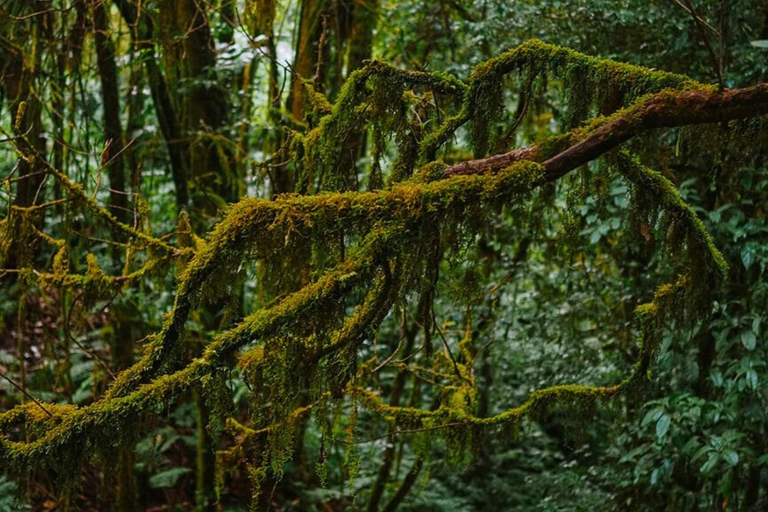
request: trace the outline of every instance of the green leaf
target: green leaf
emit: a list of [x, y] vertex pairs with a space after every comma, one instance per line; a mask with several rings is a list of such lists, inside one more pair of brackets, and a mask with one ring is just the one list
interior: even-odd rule
[[671, 422], [671, 418], [667, 415], [663, 414], [658, 420], [656, 424], [656, 433], [658, 437], [663, 437], [667, 432], [670, 426]]
[[756, 371], [751, 368], [747, 371], [746, 376], [747, 381], [749, 384], [751, 389], [755, 390], [756, 388], [757, 390], [758, 381], [758, 377]]
[[711, 447], [705, 445], [705, 446], [700, 447], [693, 455], [691, 460], [695, 462], [695, 461], [699, 459], [706, 454], [711, 451]]
[[663, 408], [653, 408], [647, 412], [643, 419], [641, 423], [642, 426], [645, 427], [651, 423], [658, 420], [662, 416], [663, 412]]
[[768, 48], [768, 40], [754, 40], [756, 41], [751, 41], [750, 43], [753, 47], [762, 48]]
[[150, 487], [155, 488], [166, 488], [173, 487], [183, 475], [192, 472], [191, 468], [181, 467], [172, 468], [152, 476], [149, 480]]
[[741, 252], [741, 258], [745, 268], [749, 269], [754, 262], [756, 249], [753, 245], [745, 246]]
[[716, 452], [712, 452], [709, 457], [707, 461], [703, 464], [700, 470], [702, 474], [708, 474], [714, 469], [717, 464], [719, 460], [719, 456]]
[[736, 466], [736, 465], [739, 461], [739, 456], [737, 452], [733, 450], [728, 450], [723, 453], [723, 458], [732, 466]]
[[746, 331], [741, 334], [741, 342], [746, 349], [751, 351], [755, 349], [756, 345], [756, 335], [751, 331]]

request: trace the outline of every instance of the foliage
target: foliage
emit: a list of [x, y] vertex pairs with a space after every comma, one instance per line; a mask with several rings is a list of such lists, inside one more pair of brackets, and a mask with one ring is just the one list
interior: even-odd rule
[[451, 1], [194, 1], [11, 2], [0, 10], [1, 167], [5, 169], [0, 226], [0, 509], [22, 501], [35, 509], [136, 510], [148, 508], [222, 510], [616, 510], [760, 509], [766, 505], [766, 280], [766, 123], [761, 104], [722, 123], [632, 132], [633, 138], [554, 175], [547, 164], [617, 123], [635, 126], [634, 113], [660, 98], [667, 107], [687, 97], [717, 98], [722, 87], [745, 87], [765, 79], [768, 12], [759, 2]]

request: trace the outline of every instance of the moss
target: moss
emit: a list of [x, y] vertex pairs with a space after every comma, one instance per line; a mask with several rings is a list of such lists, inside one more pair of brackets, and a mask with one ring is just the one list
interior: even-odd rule
[[499, 118], [501, 106], [500, 93], [503, 78], [510, 73], [527, 70], [527, 80], [531, 81], [543, 73], [564, 78], [566, 98], [570, 111], [566, 118], [566, 126], [578, 124], [584, 117], [594, 102], [606, 104], [605, 98], [593, 98], [593, 91], [610, 91], [615, 106], [629, 105], [645, 95], [666, 90], [700, 90], [708, 87], [683, 76], [604, 59], [598, 59], [564, 48], [533, 39], [475, 67], [467, 83], [459, 113], [446, 119], [438, 128], [423, 139], [420, 154], [420, 162], [425, 163], [436, 159], [438, 149], [455, 133], [458, 128], [471, 121], [473, 125], [472, 138], [477, 153], [483, 154], [487, 148], [490, 125]]
[[[358, 385], [368, 365], [358, 365], [357, 348], [374, 333], [394, 304], [410, 295], [420, 297], [419, 315], [428, 349], [434, 320], [431, 310], [444, 247], [459, 247], [480, 230], [484, 220], [503, 206], [523, 200], [546, 179], [542, 165], [524, 160], [494, 174], [443, 178], [445, 165], [435, 161], [438, 152], [460, 127], [471, 122], [473, 150], [482, 155], [494, 144], [494, 126], [502, 117], [505, 76], [523, 70], [529, 83], [545, 73], [563, 79], [571, 107], [569, 124], [578, 124], [597, 106], [607, 113], [660, 90], [704, 88], [687, 78], [591, 57], [533, 40], [476, 67], [466, 83], [446, 75], [400, 70], [374, 61], [350, 76], [334, 105], [307, 85], [310, 109], [305, 133], [295, 133], [292, 143], [300, 193], [323, 191], [315, 195], [286, 195], [270, 200], [247, 198], [233, 205], [204, 242], [193, 237], [186, 215], [179, 215], [178, 248], [139, 230], [120, 223], [59, 171], [51, 171], [64, 185], [76, 205], [127, 237], [131, 251], [147, 250], [146, 265], [122, 276], [107, 276], [94, 255], [88, 255], [84, 274], [70, 274], [67, 243], [35, 233], [55, 246], [54, 273], [37, 275], [24, 268], [19, 278], [54, 286], [85, 289], [92, 298], [143, 278], [150, 271], [175, 259], [179, 272], [175, 303], [158, 334], [151, 338], [140, 361], [121, 374], [103, 399], [84, 408], [50, 406], [51, 418], [28, 404], [0, 415], [0, 427], [6, 433], [23, 424], [30, 436], [23, 442], [0, 436], [0, 463], [15, 474], [43, 469], [74, 477], [84, 458], [138, 438], [147, 419], [182, 395], [199, 394], [216, 419], [223, 420], [231, 408], [225, 375], [235, 364], [253, 387], [254, 413], [249, 427], [229, 421], [225, 428], [242, 438], [236, 446], [219, 454], [219, 487], [226, 468], [245, 459], [257, 488], [269, 470], [278, 475], [291, 452], [297, 426], [314, 404], [297, 405], [306, 390], [315, 404], [347, 395], [352, 403], [347, 439], [355, 447], [357, 415], [363, 408], [404, 430], [414, 432], [421, 457], [437, 439], [446, 444], [452, 462], [465, 462], [469, 446], [479, 446], [488, 429], [501, 427], [516, 434], [523, 417], [541, 417], [554, 407], [568, 407], [582, 412], [646, 379], [665, 324], [672, 315], [701, 318], [715, 285], [726, 276], [727, 266], [700, 221], [668, 180], [620, 155], [617, 168], [633, 184], [635, 215], [655, 226], [677, 273], [674, 280], [658, 288], [652, 300], [636, 309], [640, 354], [633, 373], [615, 386], [554, 385], [532, 392], [525, 402], [492, 417], [477, 418], [471, 330], [460, 343], [459, 359], [439, 350], [423, 367], [397, 362], [396, 369], [426, 375], [441, 387], [440, 403], [432, 410], [385, 404], [377, 394]], [[183, 352], [187, 321], [201, 300], [233, 293], [233, 277], [250, 261], [257, 261], [280, 279], [258, 308], [197, 351]], [[355, 166], [342, 165], [346, 137], [370, 129], [375, 158], [368, 192], [357, 192]], [[459, 112], [432, 126], [412, 121], [414, 111], [428, 112], [437, 93], [455, 99]], [[548, 138], [541, 146], [545, 156], [619, 114], [601, 117], [574, 133]], [[381, 165], [394, 131], [400, 153], [389, 188], [382, 190]], [[354, 448], [347, 452], [351, 476], [355, 475], [360, 459]], [[268, 19], [273, 3], [257, 2], [257, 11]], [[212, 435], [226, 425], [209, 421]], [[314, 272], [292, 272], [292, 268], [306, 268], [309, 261]], [[323, 419], [324, 436], [329, 433], [331, 420]], [[410, 180], [416, 161], [423, 164]]]
[[[121, 375], [104, 400], [74, 411], [62, 418], [61, 425], [26, 443], [13, 443], [3, 438], [0, 458], [16, 471], [66, 463], [70, 470], [103, 442], [112, 442], [110, 426], [121, 428], [141, 424], [144, 417], [179, 394], [204, 385], [214, 368], [228, 363], [239, 348], [252, 340], [283, 335], [325, 309], [329, 301], [333, 303], [351, 289], [365, 284], [377, 261], [385, 261], [403, 247], [405, 239], [418, 240], [419, 230], [411, 230], [413, 223], [425, 216], [460, 218], [465, 209], [478, 201], [493, 203], [509, 200], [530, 190], [542, 173], [540, 165], [524, 162], [494, 176], [464, 177], [424, 184], [404, 184], [385, 192], [332, 194], [309, 197], [285, 197], [275, 201], [245, 200], [231, 208], [230, 213], [216, 228], [205, 246], [189, 264], [183, 274], [174, 308], [159, 335], [149, 343], [144, 358]], [[282, 246], [290, 232], [356, 222], [365, 225], [377, 218], [388, 223], [371, 231], [358, 253], [340, 267], [267, 309], [258, 310], [233, 329], [222, 334], [208, 346], [204, 353], [185, 368], [167, 375], [160, 372], [173, 370], [173, 355], [178, 352], [181, 334], [194, 297], [218, 272], [226, 272], [250, 253]], [[103, 281], [103, 274], [91, 258], [88, 279]], [[370, 308], [380, 315], [388, 308]], [[136, 430], [124, 436], [135, 438], [140, 432]], [[364, 307], [359, 314], [369, 316]]]
[[407, 87], [429, 87], [455, 95], [464, 85], [456, 79], [445, 75], [401, 70], [374, 60], [351, 74], [340, 91], [339, 96], [329, 113], [320, 119], [318, 125], [305, 135], [295, 134], [301, 166], [298, 192], [306, 193], [315, 190], [350, 190], [356, 182], [356, 177], [350, 174], [354, 166], [341, 166], [345, 143], [354, 132], [363, 130], [368, 124], [373, 128], [375, 153], [382, 155], [385, 134], [402, 121], [403, 110], [408, 103], [403, 94]]
[[[636, 225], [643, 223], [650, 226], [659, 226], [658, 230], [662, 233], [661, 239], [670, 260], [680, 276], [690, 276], [684, 281], [680, 281], [674, 286], [684, 286], [686, 290], [686, 298], [688, 317], [697, 318], [711, 303], [712, 295], [728, 277], [728, 265], [701, 221], [691, 207], [683, 201], [674, 185], [659, 173], [644, 167], [634, 161], [628, 153], [622, 152], [618, 158], [618, 169], [632, 186], [633, 198], [633, 215]], [[657, 292], [656, 300], [669, 295], [670, 289], [661, 287]]]

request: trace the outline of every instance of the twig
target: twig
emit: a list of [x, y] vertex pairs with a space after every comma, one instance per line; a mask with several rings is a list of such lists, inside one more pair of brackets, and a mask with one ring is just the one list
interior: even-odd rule
[[725, 89], [725, 84], [723, 76], [723, 71], [721, 67], [721, 63], [717, 57], [708, 35], [705, 30], [705, 26], [703, 21], [696, 12], [692, 4], [691, 0], [685, 0], [687, 5], [689, 14], [691, 15], [700, 34], [706, 46], [715, 70], [720, 90]]
[[0, 371], [0, 377], [1, 377], [8, 382], [15, 388], [22, 393], [25, 397], [29, 399], [33, 402], [45, 412], [49, 417], [53, 418], [53, 414], [50, 413], [38, 400], [33, 397], [26, 391], [3, 373]]

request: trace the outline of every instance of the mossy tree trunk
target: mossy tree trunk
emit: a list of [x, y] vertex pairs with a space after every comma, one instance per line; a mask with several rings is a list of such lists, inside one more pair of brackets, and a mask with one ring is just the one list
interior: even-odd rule
[[[373, 486], [367, 508], [367, 512], [377, 512], [385, 490], [386, 485], [389, 480], [392, 467], [395, 460], [397, 444], [394, 437], [396, 429], [394, 425], [389, 428], [390, 442], [388, 443], [383, 456], [383, 461], [380, 467], [375, 481]], [[393, 383], [390, 395], [390, 405], [393, 407], [399, 407], [401, 398], [405, 389], [408, 376], [406, 372], [398, 372]], [[407, 326], [404, 318], [400, 334], [400, 339], [405, 338], [405, 343], [401, 353], [406, 357], [412, 353], [415, 344], [416, 332], [415, 326]]]
[[218, 82], [216, 71], [216, 45], [208, 17], [209, 7], [207, 0], [164, 0], [159, 3], [161, 38], [163, 43], [166, 66], [177, 79], [181, 86], [175, 99], [180, 117], [183, 137], [189, 141], [188, 152], [186, 156], [194, 185], [193, 204], [198, 214], [213, 216], [225, 203], [236, 201], [239, 195], [238, 178], [235, 174], [234, 153], [228, 133], [228, 113], [230, 107], [226, 92]]
[[131, 0], [112, 0], [119, 9], [122, 16], [131, 29], [131, 34], [137, 54], [141, 55], [146, 71], [146, 76], [159, 126], [168, 152], [171, 172], [175, 188], [177, 204], [179, 208], [186, 208], [189, 204], [189, 194], [188, 185], [189, 173], [186, 154], [188, 150], [186, 141], [182, 136], [178, 117], [171, 100], [165, 75], [155, 59], [154, 30], [151, 19], [145, 12], [140, 15], [137, 5]]
[[[104, 115], [104, 134], [105, 144], [101, 163], [107, 168], [110, 187], [109, 206], [113, 214], [120, 222], [129, 223], [128, 196], [125, 163], [132, 148], [125, 146], [124, 137], [120, 115], [120, 97], [117, 66], [115, 60], [115, 51], [110, 32], [110, 14], [105, 0], [92, 0], [91, 4], [94, 36]], [[114, 335], [110, 348], [113, 366], [116, 371], [120, 371], [133, 365], [134, 339], [138, 338], [132, 327], [134, 320], [122, 303], [115, 303], [110, 311], [114, 325]], [[119, 512], [133, 512], [139, 510], [134, 468], [135, 462], [134, 446], [130, 444], [120, 448], [118, 457], [116, 502]], [[114, 245], [112, 255], [115, 272], [121, 272], [121, 262], [120, 245]], [[115, 241], [125, 241], [121, 233], [115, 231], [112, 236]]]

